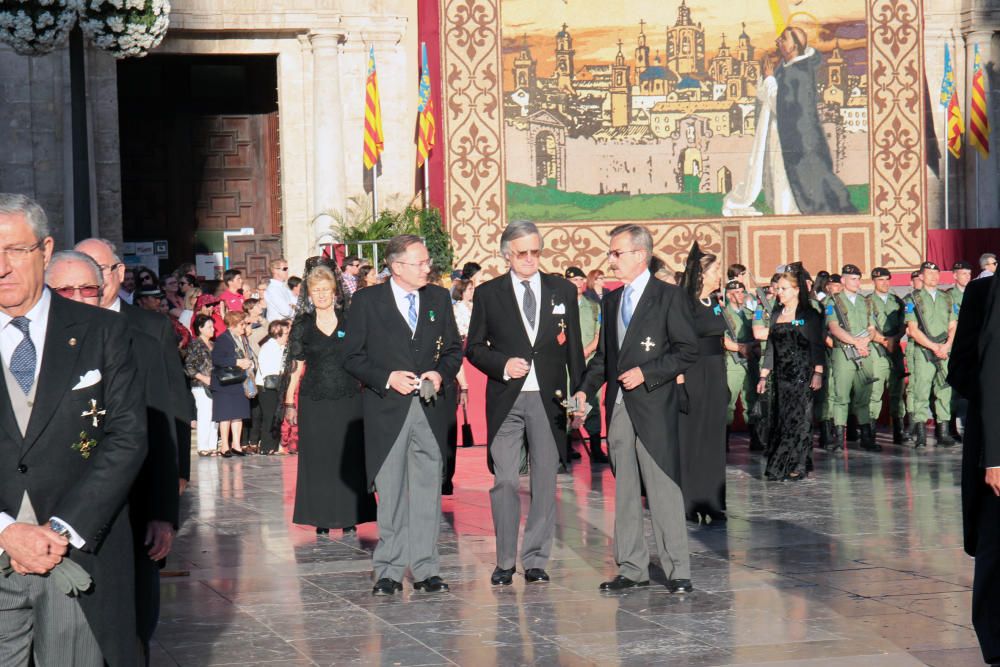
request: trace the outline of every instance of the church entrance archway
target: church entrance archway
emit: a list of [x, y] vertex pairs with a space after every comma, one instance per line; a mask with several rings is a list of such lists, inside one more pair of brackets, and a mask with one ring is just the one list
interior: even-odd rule
[[558, 187], [558, 148], [556, 140], [553, 134], [547, 131], [538, 132], [535, 140], [536, 170], [536, 184], [540, 186], [547, 186]]

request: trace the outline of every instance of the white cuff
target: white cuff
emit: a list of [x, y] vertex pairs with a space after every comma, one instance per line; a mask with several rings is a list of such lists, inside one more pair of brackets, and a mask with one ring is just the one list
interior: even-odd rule
[[[0, 534], [8, 527], [12, 524], [16, 522], [16, 519], [7, 513], [3, 511], [0, 515]], [[4, 554], [4, 550], [0, 548], [0, 554]]]
[[70, 534], [68, 539], [70, 543], [74, 548], [81, 549], [87, 542], [66, 522], [58, 517], [53, 516], [50, 520], [56, 520], [68, 529]]

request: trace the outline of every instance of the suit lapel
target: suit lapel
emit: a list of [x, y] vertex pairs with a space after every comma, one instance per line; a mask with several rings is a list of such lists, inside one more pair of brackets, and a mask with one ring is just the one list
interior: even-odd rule
[[0, 426], [11, 438], [16, 443], [22, 443], [23, 437], [18, 426], [9, 397], [5, 375], [0, 372]]
[[[428, 292], [424, 287], [418, 291], [419, 297], [417, 325], [414, 334], [414, 338], [419, 340], [430, 320], [430, 299]], [[435, 312], [435, 319], [439, 315]]]
[[[388, 280], [379, 287], [383, 287], [383, 297], [381, 300], [381, 305], [383, 312], [383, 321], [387, 323], [395, 323], [396, 328], [400, 329], [399, 333], [408, 337], [412, 337], [413, 333], [411, 332], [407, 321], [398, 308], [395, 299], [395, 294]], [[419, 316], [418, 318], [418, 331], [419, 329]]]
[[560, 316], [554, 315], [552, 311], [556, 305], [555, 300], [555, 291], [547, 279], [547, 275], [540, 274], [539, 317], [537, 330], [535, 338], [534, 348], [538, 348], [544, 341], [556, 335], [552, 331], [556, 322]]
[[[639, 324], [648, 314], [651, 309], [651, 304], [655, 297], [653, 293], [656, 287], [652, 282], [656, 279], [651, 276], [637, 304], [636, 305], [622, 344], [622, 352], [629, 348], [638, 334]], [[620, 314], [616, 308], [616, 319], [620, 317]]]
[[[76, 363], [81, 346], [78, 341], [82, 341], [85, 329], [84, 325], [73, 321], [64, 309], [64, 305], [59, 297], [53, 296], [48, 321], [44, 349], [36, 394], [36, 398], [23, 442], [23, 452], [33, 446], [60, 406], [64, 395], [74, 385], [72, 375], [77, 367]], [[128, 350], [121, 350], [122, 355]]]

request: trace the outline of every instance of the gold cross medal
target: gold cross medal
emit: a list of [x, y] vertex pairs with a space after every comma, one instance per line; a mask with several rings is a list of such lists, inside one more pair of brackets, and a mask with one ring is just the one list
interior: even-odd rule
[[566, 336], [565, 332], [566, 328], [566, 325], [563, 319], [561, 318], [558, 324], [560, 331], [556, 338], [557, 342], [560, 346], [566, 344]]
[[644, 349], [648, 354], [649, 350], [657, 345], [651, 340], [652, 339], [648, 335], [645, 340], [639, 344], [644, 348]]
[[80, 452], [81, 456], [85, 459], [89, 459], [92, 451], [97, 445], [97, 441], [95, 439], [89, 438], [85, 431], [80, 431], [80, 440], [72, 445], [72, 449]]
[[443, 347], [443, 337], [439, 336], [436, 341], [436, 348], [434, 360], [435, 365], [439, 361]]
[[106, 410], [98, 410], [96, 399], [90, 399], [90, 410], [82, 412], [80, 417], [91, 418], [93, 427], [97, 428], [99, 424], [99, 419], [106, 414]]

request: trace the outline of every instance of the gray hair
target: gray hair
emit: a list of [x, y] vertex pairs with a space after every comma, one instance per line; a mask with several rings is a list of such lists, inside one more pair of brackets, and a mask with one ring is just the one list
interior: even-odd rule
[[0, 193], [0, 214], [23, 214], [37, 241], [41, 241], [50, 236], [50, 229], [47, 216], [42, 207], [33, 199], [25, 195], [12, 193]]
[[537, 227], [533, 222], [526, 220], [517, 220], [509, 223], [502, 233], [500, 240], [500, 254], [506, 257], [510, 249], [510, 243], [515, 240], [532, 235], [539, 235], [540, 245], [540, 249], [544, 248], [544, 241]]
[[88, 266], [92, 271], [97, 285], [102, 288], [104, 284], [103, 277], [103, 273], [99, 265], [90, 256], [78, 251], [72, 250], [57, 251], [53, 254], [45, 272], [46, 282], [47, 282], [52, 273], [59, 264], [70, 262], [80, 262]]
[[651, 234], [646, 227], [636, 224], [621, 224], [612, 229], [609, 235], [612, 239], [617, 236], [624, 234], [628, 234], [632, 245], [645, 251], [647, 265], [653, 257], [653, 242]]
[[981, 268], [985, 268], [986, 264], [991, 260], [996, 260], [997, 256], [992, 253], [985, 253], [980, 256], [979, 263]]
[[386, 247], [386, 264], [390, 271], [394, 273], [391, 268], [393, 263], [401, 260], [410, 246], [417, 243], [423, 244], [423, 239], [419, 236], [411, 234], [402, 234], [394, 237], [389, 241]]
[[74, 246], [74, 250], [78, 249], [83, 243], [90, 242], [97, 242], [105, 246], [112, 254], [115, 263], [119, 263], [122, 261], [120, 256], [118, 255], [116, 245], [110, 240], [98, 237], [90, 237], [92, 238], [85, 239], [79, 242]]

